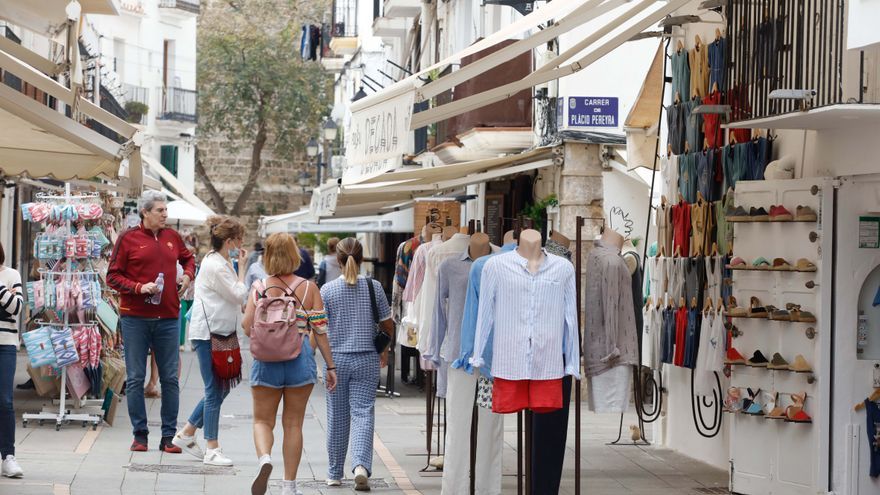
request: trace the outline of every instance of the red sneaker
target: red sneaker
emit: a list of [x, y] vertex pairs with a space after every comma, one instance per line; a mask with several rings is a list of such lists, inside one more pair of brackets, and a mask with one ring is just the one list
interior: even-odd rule
[[735, 348], [731, 347], [732, 348], [728, 349], [725, 361], [725, 364], [735, 365], [738, 364], [746, 364], [746, 360]]
[[172, 443], [173, 437], [168, 437], [163, 437], [160, 443], [159, 449], [165, 453], [178, 454], [182, 453], [182, 449]]
[[130, 451], [137, 452], [144, 452], [148, 451], [148, 446], [145, 440], [137, 437], [136, 436], [130, 447]]
[[769, 221], [792, 221], [794, 217], [791, 212], [787, 210], [784, 206], [780, 205], [771, 206], [769, 213]]

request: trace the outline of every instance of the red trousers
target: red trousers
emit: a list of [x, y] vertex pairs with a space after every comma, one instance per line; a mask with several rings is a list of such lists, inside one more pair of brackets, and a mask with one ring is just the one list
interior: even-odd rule
[[492, 409], [494, 413], [504, 414], [518, 412], [525, 409], [529, 409], [537, 413], [544, 413], [554, 411], [562, 408], [562, 379], [540, 380], [507, 380], [495, 377], [493, 386]]

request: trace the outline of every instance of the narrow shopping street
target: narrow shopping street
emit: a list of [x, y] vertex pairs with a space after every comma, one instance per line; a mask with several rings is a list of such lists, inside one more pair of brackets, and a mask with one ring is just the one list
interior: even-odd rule
[[[124, 402], [119, 406], [113, 427], [104, 425], [96, 431], [71, 424], [56, 432], [52, 425], [16, 427], [17, 456], [26, 474], [21, 480], [0, 479], [0, 495], [200, 494], [248, 494], [257, 465], [251, 433], [251, 397], [245, 381], [224, 402], [220, 426], [220, 441], [225, 453], [237, 463], [233, 469], [209, 467], [186, 455], [161, 454], [157, 449], [160, 401], [147, 400], [152, 434], [149, 453], [132, 453], [127, 449], [132, 439]], [[619, 416], [590, 414], [584, 406], [582, 465], [581, 476], [582, 492], [594, 495], [680, 495], [726, 493], [727, 474], [664, 448], [603, 445], [616, 437]], [[425, 449], [426, 434], [424, 397], [413, 385], [399, 386], [402, 397], [377, 399], [373, 492], [392, 494], [440, 494], [440, 473], [421, 473], [426, 464]], [[325, 439], [326, 410], [323, 390], [314, 389], [304, 427], [305, 450], [298, 478], [305, 495], [354, 493], [349, 479], [341, 489], [323, 486], [326, 468]], [[184, 418], [201, 396], [202, 384], [194, 354], [184, 351], [180, 418]], [[504, 493], [516, 493], [516, 421], [513, 415], [505, 417]], [[561, 494], [574, 494], [574, 422], [572, 414]], [[42, 403], [32, 391], [15, 391], [17, 413], [37, 411]], [[275, 470], [272, 477], [271, 493], [280, 493], [281, 465], [280, 444], [274, 450]], [[24, 353], [20, 353], [16, 384], [26, 380]], [[627, 426], [637, 421], [630, 413], [624, 419], [625, 441], [630, 437]], [[280, 436], [280, 423], [275, 432]]]

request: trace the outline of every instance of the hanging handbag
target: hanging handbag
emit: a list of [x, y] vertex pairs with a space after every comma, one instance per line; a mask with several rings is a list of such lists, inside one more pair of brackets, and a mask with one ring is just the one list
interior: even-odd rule
[[206, 325], [208, 328], [211, 339], [211, 349], [212, 367], [215, 377], [223, 390], [228, 390], [239, 384], [242, 378], [242, 359], [237, 335], [234, 331], [231, 335], [219, 335], [212, 332], [209, 325], [209, 320], [203, 303], [202, 305]]
[[381, 330], [380, 325], [380, 320], [375, 292], [372, 278], [367, 278], [368, 290], [370, 295], [371, 309], [374, 325], [374, 332], [373, 341], [376, 351], [380, 354], [384, 352], [391, 343], [392, 339], [388, 334]]
[[80, 358], [76, 348], [76, 344], [73, 337], [72, 331], [68, 326], [60, 329], [52, 331], [50, 337], [56, 358], [57, 367], [66, 367], [79, 362]]
[[55, 353], [50, 336], [50, 329], [42, 327], [27, 332], [22, 335], [22, 340], [24, 341], [32, 367], [37, 368], [49, 365], [55, 366], [57, 361]]

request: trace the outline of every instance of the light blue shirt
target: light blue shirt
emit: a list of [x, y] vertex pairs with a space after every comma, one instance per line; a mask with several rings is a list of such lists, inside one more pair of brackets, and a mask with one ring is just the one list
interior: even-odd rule
[[473, 356], [470, 363], [475, 367], [485, 367], [485, 353], [490, 337], [493, 343], [491, 373], [493, 377], [509, 380], [550, 380], [569, 375], [579, 378], [578, 324], [574, 266], [567, 259], [544, 252], [545, 258], [534, 275], [528, 269], [528, 260], [514, 250], [486, 260], [481, 277], [479, 307]]
[[[460, 351], [459, 358], [452, 363], [452, 368], [462, 369], [469, 374], [473, 374], [473, 367], [470, 363], [470, 359], [473, 355], [479, 305], [481, 276], [486, 261], [499, 253], [493, 253], [479, 258], [473, 262], [470, 271], [466, 297], [460, 331]], [[483, 375], [491, 379], [492, 347], [491, 334], [484, 352], [484, 359], [486, 364]], [[517, 243], [511, 243], [503, 246], [500, 252], [507, 252], [517, 248]]]

